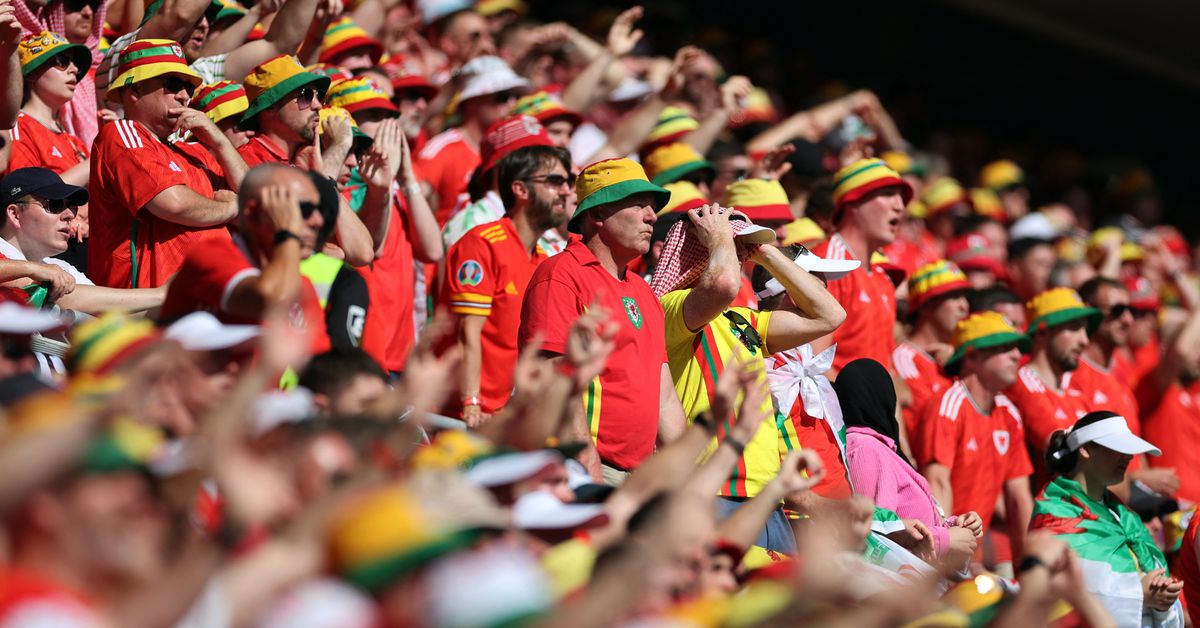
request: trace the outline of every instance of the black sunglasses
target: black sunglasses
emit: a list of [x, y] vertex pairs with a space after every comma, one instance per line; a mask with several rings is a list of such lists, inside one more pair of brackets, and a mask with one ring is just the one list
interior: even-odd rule
[[1118, 304], [1113, 306], [1107, 311], [1106, 315], [1109, 320], [1116, 320], [1122, 317], [1127, 312], [1135, 317], [1138, 315], [1136, 309], [1127, 304]]
[[519, 94], [513, 90], [508, 90], [499, 92], [492, 95], [493, 102], [496, 104], [505, 104], [511, 100], [519, 98]]
[[[71, 55], [64, 53], [55, 56], [47, 62], [47, 66], [63, 70], [66, 70], [73, 64], [74, 60]], [[78, 66], [76, 69], [79, 70]]]
[[302, 218], [307, 219], [312, 216], [313, 213], [319, 211], [321, 203], [309, 201], [301, 201], [298, 203]]
[[392, 101], [397, 104], [408, 103], [415, 103], [422, 99], [428, 100], [427, 94], [425, 90], [414, 88], [401, 89], [396, 91]]
[[744, 317], [737, 313], [732, 311], [728, 311], [723, 314], [725, 318], [729, 320], [731, 329], [735, 335], [739, 340], [752, 354], [757, 355], [758, 349], [764, 349], [763, 341], [761, 336], [753, 326]]
[[193, 84], [178, 77], [168, 77], [163, 80], [163, 87], [167, 93], [177, 93], [180, 91], [185, 91], [190, 98], [196, 88]]
[[63, 213], [69, 206], [65, 199], [56, 199], [54, 200], [33, 198], [25, 201], [18, 201], [19, 204], [36, 204], [41, 206], [48, 214], [57, 215]]
[[526, 181], [546, 184], [553, 188], [561, 187], [565, 184], [574, 188], [576, 176], [572, 174], [565, 176], [557, 174], [550, 174], [525, 178]]
[[91, 7], [95, 11], [99, 4], [99, 0], [64, 0], [64, 10], [68, 13], [73, 13], [80, 12], [85, 7]]

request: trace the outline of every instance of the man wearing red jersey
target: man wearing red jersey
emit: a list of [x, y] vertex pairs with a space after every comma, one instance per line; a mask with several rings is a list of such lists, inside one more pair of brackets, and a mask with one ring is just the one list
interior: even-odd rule
[[197, 309], [212, 312], [225, 323], [260, 323], [266, 310], [276, 307], [290, 307], [290, 323], [309, 330], [313, 353], [329, 349], [321, 307], [311, 283], [299, 273], [300, 262], [316, 250], [324, 220], [320, 206], [321, 196], [313, 179], [316, 175], [279, 164], [264, 164], [251, 170], [239, 195], [239, 235], [232, 239], [206, 242], [193, 247], [168, 290], [160, 317], [171, 321]]
[[508, 113], [520, 95], [529, 88], [529, 81], [517, 75], [500, 57], [484, 56], [473, 59], [464, 65], [461, 72], [467, 77], [460, 96], [459, 107], [463, 120], [461, 125], [450, 129], [430, 139], [417, 156], [418, 173], [429, 189], [430, 201], [435, 210], [439, 225], [444, 225], [458, 208], [466, 204], [467, 184], [472, 174], [481, 162], [479, 146], [485, 132], [490, 126]]
[[523, 300], [518, 346], [524, 346], [540, 334], [543, 351], [558, 355], [565, 354], [569, 326], [595, 302], [607, 309], [616, 325], [615, 349], [599, 378], [595, 378], [583, 395], [573, 426], [579, 439], [596, 443], [579, 457], [594, 477], [617, 485], [653, 451], [656, 441], [669, 442], [682, 432], [687, 422], [676, 394], [667, 361], [663, 310], [652, 290], [640, 276], [627, 270], [629, 263], [649, 250], [657, 209], [666, 204], [670, 193], [650, 183], [640, 165], [626, 158], [599, 162], [584, 169], [576, 183], [579, 205], [567, 226], [582, 239], [572, 239], [564, 252], [545, 261], [535, 271]]
[[1014, 402], [1025, 420], [1025, 436], [1035, 464], [1040, 470], [1050, 435], [1055, 431], [1068, 429], [1088, 411], [1088, 404], [1080, 392], [1072, 388], [1070, 380], [1088, 343], [1089, 331], [1097, 327], [1102, 317], [1098, 310], [1085, 306], [1076, 293], [1068, 288], [1054, 288], [1037, 295], [1026, 304], [1027, 332], [1033, 342], [1030, 363], [1020, 368], [1018, 380], [1006, 391], [1006, 395]]
[[[862, 159], [843, 168], [834, 175], [834, 224], [838, 232], [812, 250], [814, 254], [829, 259], [869, 260], [873, 252], [894, 241], [907, 203], [912, 199], [912, 188], [880, 159]], [[896, 315], [894, 286], [885, 274], [865, 263], [840, 281], [829, 284], [830, 291], [847, 312], [846, 321], [831, 335], [813, 342], [813, 353], [819, 353], [836, 342], [838, 347], [830, 375], [833, 379], [846, 363], [859, 358], [875, 359], [891, 371]]]
[[986, 525], [990, 523], [999, 497], [1004, 497], [1007, 529], [1013, 544], [1013, 556], [1019, 556], [1033, 504], [1028, 480], [1032, 467], [1024, 442], [1021, 413], [1002, 392], [1016, 381], [1020, 354], [1030, 348], [1030, 341], [994, 311], [972, 315], [959, 323], [954, 331], [954, 353], [946, 363], [946, 371], [958, 377], [942, 394], [933, 396], [920, 412], [914, 446], [914, 453], [936, 499], [950, 513], [961, 515], [974, 510]]
[[1151, 458], [1149, 462], [1156, 467], [1174, 468], [1179, 475], [1179, 488], [1177, 495], [1181, 500], [1192, 503], [1200, 503], [1200, 465], [1196, 465], [1194, 460], [1196, 449], [1200, 442], [1200, 310], [1194, 311], [1174, 336], [1164, 339], [1166, 349], [1157, 367], [1146, 374], [1139, 386], [1139, 397], [1159, 399], [1152, 412], [1145, 417], [1143, 430], [1147, 437], [1157, 438], [1163, 443], [1161, 456]]
[[939, 394], [950, 385], [950, 378], [943, 374], [940, 365], [953, 353], [952, 340], [956, 325], [969, 314], [966, 294], [969, 284], [965, 274], [954, 265], [944, 260], [939, 260], [916, 269], [908, 282], [908, 316], [915, 320], [913, 330], [906, 341], [899, 344], [892, 354], [895, 371], [908, 387], [911, 397], [901, 408], [907, 431], [911, 434], [916, 433], [916, 413], [930, 398]]
[[[186, 108], [193, 90], [202, 82], [199, 76], [186, 65], [179, 44], [168, 40], [142, 40], [132, 43], [121, 56], [120, 73], [109, 94], [120, 99], [127, 118], [103, 126], [95, 142], [88, 188], [91, 194], [88, 272], [96, 284], [112, 287], [158, 287], [179, 269], [188, 250], [203, 242], [230, 243], [225, 225], [236, 215], [235, 195], [247, 166], [224, 134], [200, 111]], [[175, 132], [190, 132], [200, 143], [167, 140]], [[229, 189], [216, 189], [217, 182], [223, 182]]]
[[447, 256], [447, 276], [438, 303], [456, 315], [458, 344], [463, 348], [463, 363], [460, 376], [461, 403], [451, 403], [451, 410], [457, 410], [470, 426], [478, 425], [503, 407], [511, 394], [518, 351], [516, 340], [520, 324], [521, 304], [534, 269], [546, 257], [536, 243], [543, 232], [568, 218], [568, 199], [572, 184], [570, 154], [566, 149], [537, 145], [518, 149], [501, 159], [496, 168], [499, 194], [509, 212], [499, 220], [474, 227], [452, 246]]
[[[1071, 379], [1071, 388], [1081, 392], [1090, 411], [1108, 410], [1123, 416], [1131, 431], [1137, 435], [1141, 434], [1140, 412], [1131, 385], [1133, 374], [1131, 366], [1127, 361], [1118, 359], [1118, 353], [1127, 347], [1134, 318], [1129, 292], [1122, 282], [1104, 277], [1096, 277], [1084, 283], [1080, 289], [1080, 295], [1086, 304], [1104, 313], [1104, 319], [1090, 338], [1090, 342], [1080, 359], [1080, 364]], [[1129, 468], [1129, 477], [1140, 480], [1155, 491], [1165, 495], [1172, 495], [1179, 487], [1179, 480], [1171, 468], [1146, 469], [1143, 456], [1136, 456]]]

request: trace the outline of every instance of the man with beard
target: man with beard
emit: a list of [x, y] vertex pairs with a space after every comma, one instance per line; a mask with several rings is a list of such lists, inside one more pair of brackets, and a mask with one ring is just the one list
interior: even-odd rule
[[[230, 240], [224, 225], [236, 216], [235, 194], [247, 169], [244, 161], [224, 134], [200, 111], [187, 108], [192, 92], [202, 81], [188, 66], [176, 41], [151, 39], [132, 42], [121, 57], [119, 76], [108, 96], [120, 99], [126, 118], [103, 126], [96, 139], [89, 181], [90, 207], [89, 276], [98, 285], [118, 288], [149, 288], [163, 285], [179, 268], [188, 250], [201, 242]], [[173, 141], [169, 139], [174, 133], [189, 134], [198, 142]], [[222, 180], [228, 189], [215, 189]]]
[[457, 317], [457, 342], [465, 351], [460, 380], [461, 404], [450, 403], [473, 428], [505, 406], [513, 387], [513, 374], [519, 353], [517, 339], [523, 298], [534, 269], [546, 257], [537, 242], [543, 232], [569, 218], [567, 202], [574, 184], [569, 153], [566, 149], [537, 144], [513, 150], [495, 165], [499, 194], [507, 213], [499, 220], [474, 227], [450, 248], [447, 257], [447, 277], [438, 302]]
[[846, 320], [834, 333], [812, 342], [814, 354], [818, 354], [835, 342], [838, 346], [830, 374], [832, 380], [843, 366], [854, 359], [872, 358], [891, 370], [896, 315], [894, 286], [885, 273], [875, 271], [867, 261], [875, 251], [894, 241], [907, 204], [912, 199], [913, 191], [897, 172], [878, 159], [861, 159], [843, 168], [833, 176], [834, 223], [837, 232], [813, 249], [813, 254], [829, 259], [856, 259], [865, 263], [841, 280], [830, 284], [830, 291], [846, 311]]
[[915, 455], [921, 472], [929, 481], [931, 491], [947, 515], [966, 516], [976, 513], [984, 526], [989, 526], [999, 497], [1004, 497], [1007, 529], [1013, 544], [1013, 556], [1019, 556], [1032, 508], [1032, 498], [1028, 482], [1032, 467], [1024, 442], [1021, 413], [1002, 392], [1016, 382], [1021, 352], [1029, 351], [1030, 341], [996, 312], [985, 312], [972, 315], [958, 323], [954, 331], [954, 351], [943, 368], [956, 379], [945, 391], [930, 398], [920, 411], [913, 438]]
[[[1080, 294], [1085, 303], [1103, 313], [1104, 317], [1081, 357], [1079, 367], [1071, 378], [1071, 389], [1080, 391], [1090, 411], [1111, 411], [1123, 416], [1134, 435], [1141, 435], [1141, 415], [1132, 387], [1133, 378], [1132, 366], [1122, 352], [1129, 342], [1130, 335], [1137, 313], [1130, 304], [1130, 293], [1123, 282], [1104, 277], [1096, 277], [1084, 283], [1080, 289]], [[1144, 467], [1145, 457], [1138, 455], [1130, 465], [1131, 477], [1140, 480], [1158, 493], [1172, 496], [1179, 486], [1179, 482], [1173, 470], [1168, 468], [1150, 469]]]
[[[329, 87], [329, 77], [308, 72], [292, 56], [280, 55], [257, 66], [244, 80], [249, 106], [242, 118], [242, 127], [256, 131], [256, 135], [237, 150], [250, 168], [265, 163], [283, 163], [315, 171], [331, 179], [337, 180], [353, 146], [353, 126], [346, 116], [329, 116], [322, 127], [330, 137], [318, 149], [316, 140], [322, 102]], [[363, 266], [374, 260], [376, 249], [371, 233], [343, 199], [333, 232], [333, 238], [344, 254], [345, 261], [354, 266]]]
[[1049, 438], [1054, 431], [1068, 429], [1088, 411], [1088, 405], [1078, 390], [1072, 388], [1070, 380], [1088, 344], [1089, 332], [1096, 329], [1104, 315], [1098, 310], [1085, 306], [1076, 292], [1068, 288], [1054, 288], [1037, 295], [1026, 304], [1028, 326], [1026, 332], [1033, 344], [1030, 362], [1020, 369], [1017, 381], [1006, 392], [1025, 419], [1026, 439], [1036, 465], [1040, 470]]

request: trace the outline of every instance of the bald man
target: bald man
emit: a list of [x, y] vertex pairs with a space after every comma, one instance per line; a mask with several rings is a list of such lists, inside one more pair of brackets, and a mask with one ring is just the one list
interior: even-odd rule
[[171, 283], [159, 317], [169, 321], [196, 310], [210, 311], [226, 324], [257, 324], [267, 310], [277, 307], [290, 307], [290, 322], [309, 331], [314, 353], [329, 349], [322, 309], [313, 286], [300, 272], [300, 262], [319, 249], [321, 236], [327, 234], [326, 224], [332, 224], [336, 214], [335, 197], [324, 202], [316, 175], [282, 164], [263, 164], [250, 170], [243, 181], [238, 197], [238, 232], [230, 239], [199, 243], [190, 250], [179, 273]]

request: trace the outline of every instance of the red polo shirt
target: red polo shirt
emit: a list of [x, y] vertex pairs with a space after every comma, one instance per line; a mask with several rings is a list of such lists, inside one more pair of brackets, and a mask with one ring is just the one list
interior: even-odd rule
[[286, 152], [272, 141], [263, 136], [255, 136], [237, 149], [249, 169], [264, 163], [280, 163], [291, 164], [291, 159]]
[[596, 299], [606, 308], [619, 327], [615, 340], [616, 347], [603, 372], [584, 393], [583, 402], [591, 433], [603, 462], [622, 469], [634, 468], [653, 451], [658, 428], [662, 367], [667, 362], [663, 309], [645, 281], [635, 273], [627, 272], [624, 280], [613, 277], [580, 240], [572, 239], [564, 251], [540, 264], [534, 272], [523, 301], [518, 346], [523, 347], [537, 334], [542, 334], [544, 350], [565, 354], [569, 327]]
[[[438, 304], [457, 316], [481, 316], [487, 318], [482, 331], [482, 363], [480, 389], [481, 408], [484, 412], [494, 413], [504, 407], [512, 392], [514, 373], [519, 353], [517, 343], [522, 303], [529, 282], [537, 265], [546, 258], [539, 248], [531, 255], [520, 240], [511, 219], [506, 216], [497, 221], [476, 226], [450, 247], [446, 257], [447, 276], [438, 298]], [[451, 401], [451, 412], [461, 413], [461, 401], [456, 399]]]
[[[262, 274], [241, 242], [228, 239], [198, 243], [190, 250], [176, 278], [171, 283], [161, 309], [160, 319], [172, 320], [198, 310], [208, 311], [226, 324], [259, 324], [262, 320], [234, 315], [227, 310], [228, 300], [237, 284], [246, 278]], [[315, 354], [328, 350], [330, 345], [325, 326], [325, 317], [315, 290], [307, 277], [301, 277], [302, 282], [300, 299], [289, 312], [289, 320], [292, 326], [309, 330], [311, 351]]]
[[953, 499], [953, 514], [960, 515], [972, 511], [977, 512], [985, 524], [990, 522], [1005, 482], [1010, 479], [1028, 477], [1033, 470], [1025, 445], [1020, 411], [1005, 395], [997, 395], [991, 414], [983, 414], [961, 380], [956, 380], [944, 392], [931, 398], [921, 411], [914, 453], [921, 468], [934, 462], [950, 468]]
[[917, 423], [919, 410], [926, 404], [931, 397], [938, 395], [950, 386], [952, 380], [944, 374], [932, 356], [908, 341], [898, 344], [892, 354], [895, 371], [906, 383], [911, 393], [912, 403], [901, 408], [903, 417], [909, 434], [915, 434], [918, 428]]
[[166, 188], [182, 185], [207, 198], [213, 198], [215, 189], [224, 186], [224, 173], [214, 156], [200, 144], [184, 142], [164, 143], [139, 123], [131, 120], [119, 120], [102, 126], [93, 146], [89, 183], [89, 245], [88, 274], [97, 285], [122, 288], [147, 288], [161, 285], [178, 270], [190, 248], [200, 243], [215, 240], [229, 242], [229, 234], [224, 226], [189, 227], [162, 219], [144, 209], [147, 203]]
[[8, 171], [29, 167], [40, 167], [49, 169], [60, 174], [75, 166], [88, 157], [88, 149], [79, 138], [64, 132], [60, 133], [50, 130], [33, 117], [21, 112], [18, 117], [16, 125], [11, 131], [12, 147], [8, 165]]
[[[892, 371], [892, 353], [895, 346], [894, 331], [896, 315], [894, 286], [884, 272], [871, 271], [869, 264], [864, 264], [839, 280], [828, 283], [829, 291], [843, 307], [847, 314], [845, 322], [833, 333], [833, 340], [837, 345], [833, 368], [839, 372], [848, 362], [861, 358], [872, 358]], [[813, 248], [813, 254], [830, 259], [857, 259], [847, 246], [838, 233]]]

